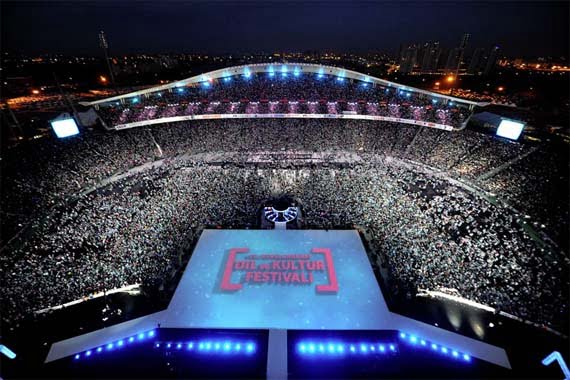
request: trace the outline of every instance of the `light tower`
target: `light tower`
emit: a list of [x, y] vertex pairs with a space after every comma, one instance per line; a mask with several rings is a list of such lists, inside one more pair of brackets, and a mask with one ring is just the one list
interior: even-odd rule
[[99, 44], [102, 49], [103, 49], [106, 63], [107, 63], [108, 68], [112, 87], [115, 93], [118, 94], [115, 84], [114, 74], [112, 68], [108, 53], [108, 43], [107, 43], [104, 31], [100, 31], [99, 36]]

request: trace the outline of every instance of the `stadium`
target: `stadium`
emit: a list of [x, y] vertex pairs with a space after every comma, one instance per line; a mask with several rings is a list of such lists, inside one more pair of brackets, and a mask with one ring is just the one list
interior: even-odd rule
[[229, 67], [171, 83], [81, 104], [80, 113], [97, 115], [90, 126], [82, 115], [65, 115], [52, 121], [54, 138], [20, 144], [2, 155], [2, 313], [5, 345], [18, 355], [4, 366], [8, 377], [247, 377], [251, 378], [414, 377], [559, 377], [561, 369], [545, 365], [544, 358], [568, 356], [568, 151], [556, 142], [534, 138], [521, 121], [500, 116], [496, 125], [478, 128], [472, 123], [489, 105], [398, 84], [339, 67], [302, 63], [269, 63]]

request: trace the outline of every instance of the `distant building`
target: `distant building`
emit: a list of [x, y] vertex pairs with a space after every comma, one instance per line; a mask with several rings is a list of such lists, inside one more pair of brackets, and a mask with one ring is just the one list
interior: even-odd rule
[[399, 71], [403, 73], [408, 74], [413, 71], [417, 61], [418, 49], [416, 45], [410, 45], [402, 51], [400, 62], [400, 67]]
[[420, 71], [423, 73], [428, 73], [436, 71], [438, 68], [438, 64], [441, 53], [440, 47], [439, 46], [439, 42], [435, 42], [431, 43], [429, 42], [424, 45], [422, 51], [421, 58], [420, 63], [421, 61]]
[[467, 72], [470, 74], [478, 75], [482, 73], [486, 63], [486, 57], [484, 48], [476, 48], [473, 53], [468, 67]]
[[488, 75], [494, 70], [499, 54], [499, 50], [500, 50], [499, 46], [495, 46], [491, 48], [485, 67], [484, 71], [484, 75]]

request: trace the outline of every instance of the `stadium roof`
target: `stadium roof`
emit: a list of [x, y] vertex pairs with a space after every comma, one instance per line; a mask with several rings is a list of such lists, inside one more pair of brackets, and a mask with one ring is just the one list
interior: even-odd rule
[[338, 67], [317, 64], [299, 63], [262, 63], [258, 64], [243, 65], [224, 68], [201, 74], [185, 79], [163, 85], [153, 87], [121, 95], [90, 102], [80, 103], [87, 106], [96, 105], [128, 98], [136, 97], [160, 91], [166, 91], [174, 88], [187, 86], [227, 77], [241, 75], [247, 75], [262, 72], [272, 72], [281, 73], [286, 72], [311, 73], [344, 77], [350, 79], [368, 82], [373, 84], [377, 84], [384, 87], [392, 87], [407, 91], [441, 99], [446, 99], [459, 104], [483, 106], [489, 104], [484, 102], [477, 102], [453, 97], [393, 82], [378, 78], [362, 73]]

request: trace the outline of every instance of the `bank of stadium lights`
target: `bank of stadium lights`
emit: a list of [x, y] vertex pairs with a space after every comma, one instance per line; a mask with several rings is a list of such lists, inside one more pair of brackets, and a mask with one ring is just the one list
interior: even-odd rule
[[298, 353], [304, 356], [324, 356], [341, 358], [345, 358], [357, 355], [378, 355], [395, 354], [398, 352], [396, 343], [390, 342], [350, 342], [328, 341], [302, 341], [297, 344], [296, 348]]
[[320, 68], [318, 72], [317, 77], [318, 79], [322, 79], [324, 76], [324, 69], [322, 68]]
[[136, 342], [146, 342], [150, 339], [156, 337], [156, 330], [151, 330], [149, 331], [141, 332], [133, 336], [108, 343], [95, 348], [92, 348], [81, 353], [74, 354], [74, 359], [78, 360], [82, 358], [88, 358], [95, 354], [100, 354], [105, 352], [109, 352], [121, 349]]
[[467, 353], [463, 353], [457, 350], [443, 346], [414, 335], [401, 332], [399, 334], [400, 339], [414, 347], [430, 350], [441, 354], [457, 360], [461, 360], [465, 362], [471, 362], [472, 358]]
[[155, 348], [163, 348], [167, 350], [187, 352], [199, 354], [226, 355], [236, 354], [241, 355], [250, 355], [255, 353], [257, 348], [256, 343], [249, 341], [236, 341], [231, 339], [211, 340], [204, 340], [181, 342], [165, 342], [167, 343], [156, 342], [154, 345]]

